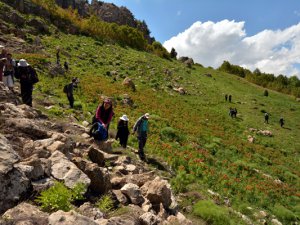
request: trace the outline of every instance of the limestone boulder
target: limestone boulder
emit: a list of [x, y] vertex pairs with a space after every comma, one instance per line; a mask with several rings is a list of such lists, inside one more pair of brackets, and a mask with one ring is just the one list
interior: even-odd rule
[[65, 185], [70, 188], [73, 188], [78, 182], [82, 183], [88, 186], [92, 183], [89, 177], [79, 169], [78, 170], [77, 166], [66, 158], [64, 154], [58, 151], [54, 151], [49, 159], [51, 163], [51, 174], [55, 179], [64, 181]]
[[73, 210], [69, 212], [65, 212], [61, 210], [51, 214], [49, 217], [49, 225], [91, 225], [99, 225], [94, 220], [82, 215], [81, 215]]
[[146, 182], [141, 188], [143, 195], [144, 196], [154, 205], [159, 205], [161, 202], [165, 208], [169, 208], [172, 202], [172, 193], [170, 187], [170, 186], [166, 180], [162, 180], [161, 178], [157, 177], [154, 180]]
[[48, 225], [48, 217], [49, 215], [47, 213], [43, 212], [36, 206], [23, 202], [15, 207], [6, 211], [3, 215], [3, 218], [5, 218], [7, 222], [7, 224], [17, 224], [32, 225], [30, 224]]
[[138, 205], [143, 203], [144, 201], [144, 199], [141, 193], [141, 192], [140, 188], [136, 185], [131, 183], [127, 183], [121, 188], [121, 192], [128, 197], [133, 204]]

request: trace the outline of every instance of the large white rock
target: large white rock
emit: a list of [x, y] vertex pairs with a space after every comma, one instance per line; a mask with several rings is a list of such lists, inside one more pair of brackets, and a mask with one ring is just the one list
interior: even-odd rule
[[51, 214], [49, 217], [49, 225], [99, 225], [95, 221], [85, 216], [83, 216], [79, 214], [74, 211], [73, 210], [69, 212], [65, 212], [61, 210]]
[[64, 154], [58, 151], [55, 151], [51, 156], [49, 159], [51, 162], [51, 175], [55, 178], [59, 180], [63, 180], [66, 186], [72, 188], [78, 183], [82, 183], [88, 186], [90, 185], [91, 181], [86, 174], [84, 174], [81, 170], [77, 168], [75, 164], [71, 162], [66, 158]]
[[138, 205], [143, 203], [144, 202], [144, 198], [142, 196], [140, 188], [135, 184], [129, 183], [127, 184], [126, 184], [121, 188], [121, 192], [129, 198], [133, 204]]

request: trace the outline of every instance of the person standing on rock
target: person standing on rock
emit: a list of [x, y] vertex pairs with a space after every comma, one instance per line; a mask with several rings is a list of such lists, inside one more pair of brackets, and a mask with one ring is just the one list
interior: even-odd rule
[[20, 79], [21, 93], [23, 103], [28, 105], [32, 107], [32, 97], [33, 85], [39, 81], [36, 71], [29, 65], [25, 59], [20, 59], [16, 70], [15, 73], [15, 77], [18, 79]]
[[149, 113], [146, 113], [137, 120], [133, 128], [133, 135], [136, 131], [139, 145], [139, 155], [140, 159], [144, 161], [145, 159], [144, 149], [147, 139], [147, 135], [149, 131], [149, 129], [148, 120], [150, 116]]
[[3, 75], [3, 82], [13, 93], [14, 81], [14, 75], [15, 71], [14, 69], [16, 65], [15, 60], [12, 59], [12, 55], [11, 53], [7, 53], [7, 57], [5, 63], [4, 62]]
[[0, 52], [1, 50], [0, 57], [0, 82], [3, 81], [3, 69], [6, 59], [7, 56], [7, 52], [3, 45], [0, 45]]
[[108, 133], [109, 126], [111, 121], [114, 114], [113, 110], [112, 101], [109, 99], [105, 99], [101, 105], [99, 103], [99, 107], [98, 105], [95, 116], [93, 119], [93, 124], [97, 122], [99, 122], [104, 126]]
[[75, 87], [76, 89], [79, 82], [77, 77], [76, 77], [72, 79], [72, 82], [64, 86], [64, 90], [63, 88], [64, 93], [66, 93], [70, 106], [70, 108], [73, 108], [74, 106], [74, 100], [73, 91]]
[[128, 137], [130, 132], [129, 133], [128, 124], [129, 119], [128, 119], [127, 115], [123, 115], [120, 119], [118, 123], [117, 130], [116, 140], [120, 139], [120, 144], [125, 150], [127, 146]]

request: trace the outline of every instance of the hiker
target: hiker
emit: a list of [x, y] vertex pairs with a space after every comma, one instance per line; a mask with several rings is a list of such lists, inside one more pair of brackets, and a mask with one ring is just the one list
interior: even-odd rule
[[149, 132], [148, 125], [149, 113], [146, 113], [137, 120], [133, 128], [133, 135], [137, 130], [137, 135], [139, 146], [139, 152], [138, 152], [140, 159], [144, 161], [145, 159], [144, 148], [147, 140], [147, 136], [148, 130]]
[[130, 132], [129, 133], [128, 124], [129, 119], [128, 119], [127, 115], [123, 115], [120, 119], [118, 123], [117, 130], [117, 134], [115, 139], [118, 140], [119, 138], [120, 142], [120, 144], [125, 150], [127, 146], [128, 137]]
[[69, 70], [69, 66], [67, 61], [65, 61], [64, 64], [64, 68], [67, 72]]
[[228, 99], [231, 104], [232, 97], [233, 96], [229, 95]]
[[100, 141], [105, 141], [107, 139], [108, 135], [107, 131], [103, 125], [102, 123], [98, 122], [97, 122], [93, 124], [89, 132], [89, 135], [95, 139], [93, 140]]
[[1, 50], [0, 57], [0, 83], [3, 79], [3, 68], [6, 60], [7, 54], [7, 52], [3, 45], [0, 45], [0, 52]]
[[60, 48], [57, 48], [56, 51], [56, 61], [57, 65], [60, 65]]
[[36, 71], [29, 65], [25, 59], [20, 59], [18, 64], [17, 69], [15, 72], [15, 77], [18, 79], [20, 79], [21, 93], [23, 103], [28, 105], [32, 107], [32, 97], [33, 85], [39, 81]]
[[12, 59], [12, 55], [11, 53], [7, 53], [7, 57], [4, 63], [3, 74], [3, 82], [13, 93], [14, 81], [14, 76], [15, 70], [14, 70], [16, 63], [15, 65], [15, 60]]
[[279, 121], [281, 127], [283, 127], [284, 123], [284, 120], [282, 116]]
[[96, 122], [100, 122], [104, 126], [108, 133], [109, 126], [111, 121], [114, 114], [113, 110], [112, 101], [109, 99], [105, 99], [102, 104], [97, 107], [96, 113], [93, 119], [93, 124]]
[[232, 118], [236, 118], [237, 113], [237, 109], [235, 108], [231, 108], [231, 106], [229, 110], [229, 114]]
[[266, 113], [264, 115], [265, 121], [263, 122], [268, 124], [269, 116], [269, 115], [266, 111]]
[[227, 101], [228, 97], [227, 93], [226, 95], [225, 93], [225, 101]]
[[74, 100], [73, 91], [75, 87], [76, 89], [79, 82], [78, 78], [77, 77], [73, 77], [75, 78], [72, 78], [72, 82], [64, 86], [64, 90], [63, 88], [64, 93], [66, 93], [70, 106], [70, 108], [73, 108], [74, 106]]

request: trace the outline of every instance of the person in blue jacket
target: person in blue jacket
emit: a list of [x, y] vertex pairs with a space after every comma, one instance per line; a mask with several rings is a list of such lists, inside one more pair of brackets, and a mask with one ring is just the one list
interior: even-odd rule
[[145, 159], [144, 148], [146, 144], [147, 139], [147, 135], [149, 131], [148, 122], [149, 117], [150, 117], [149, 113], [146, 113], [137, 120], [133, 128], [133, 135], [136, 131], [139, 145], [139, 155], [140, 159], [144, 161]]

